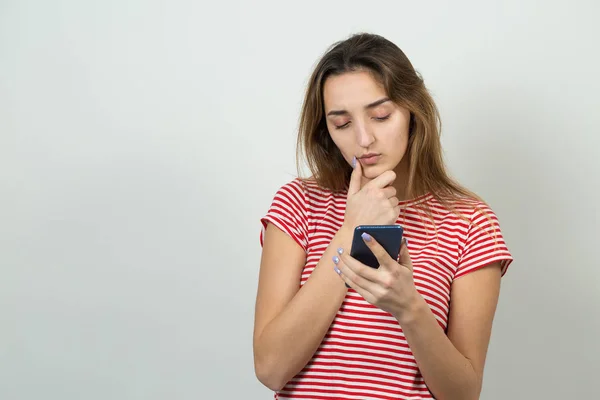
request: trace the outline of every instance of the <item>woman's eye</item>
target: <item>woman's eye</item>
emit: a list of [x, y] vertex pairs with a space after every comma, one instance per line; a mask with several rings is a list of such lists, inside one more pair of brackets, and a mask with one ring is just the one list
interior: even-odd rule
[[390, 116], [392, 114], [388, 114], [388, 115], [381, 117], [375, 117], [376, 120], [381, 121], [387, 120]]
[[[384, 121], [388, 119], [392, 115], [390, 114], [387, 115], [382, 117], [373, 117], [375, 120], [380, 121]], [[335, 125], [335, 128], [338, 129], [343, 129], [349, 126], [350, 122], [346, 122], [345, 124], [341, 125]]]

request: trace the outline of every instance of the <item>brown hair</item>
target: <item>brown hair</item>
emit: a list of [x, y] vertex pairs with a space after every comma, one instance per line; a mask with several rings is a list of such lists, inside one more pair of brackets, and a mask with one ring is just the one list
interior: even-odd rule
[[[482, 200], [477, 195], [459, 184], [447, 174], [443, 160], [440, 138], [441, 122], [438, 110], [422, 79], [402, 50], [392, 42], [379, 35], [360, 32], [332, 45], [317, 64], [309, 80], [301, 113], [297, 146], [297, 166], [300, 173], [300, 161], [303, 154], [317, 184], [322, 187], [334, 191], [342, 191], [348, 186], [352, 168], [345, 160], [329, 134], [325, 119], [323, 95], [323, 86], [328, 77], [358, 70], [369, 71], [382, 85], [392, 101], [410, 111], [409, 141], [406, 154], [409, 158], [409, 174], [405, 197], [411, 199], [424, 194], [430, 194], [446, 207], [454, 211], [453, 200]], [[430, 209], [425, 205], [428, 215]]]

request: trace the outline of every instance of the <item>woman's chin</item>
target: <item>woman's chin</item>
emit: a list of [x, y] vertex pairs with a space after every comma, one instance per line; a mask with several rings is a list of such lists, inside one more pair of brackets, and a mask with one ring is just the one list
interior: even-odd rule
[[386, 171], [386, 170], [385, 166], [381, 165], [373, 165], [369, 166], [363, 167], [363, 175], [365, 178], [370, 180], [375, 178], [382, 174], [382, 173]]

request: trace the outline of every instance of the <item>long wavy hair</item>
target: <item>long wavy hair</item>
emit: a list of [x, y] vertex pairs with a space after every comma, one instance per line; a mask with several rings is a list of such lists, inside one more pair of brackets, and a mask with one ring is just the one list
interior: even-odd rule
[[405, 157], [409, 157], [409, 173], [406, 191], [407, 200], [427, 194], [433, 195], [439, 202], [450, 210], [455, 211], [454, 200], [470, 200], [483, 201], [480, 197], [451, 178], [447, 172], [444, 164], [440, 139], [441, 123], [438, 109], [423, 80], [402, 50], [389, 40], [376, 34], [360, 33], [332, 45], [322, 57], [316, 66], [309, 80], [301, 112], [297, 142], [297, 160], [298, 174], [301, 175], [300, 160], [305, 159], [314, 179], [319, 186], [336, 192], [345, 190], [348, 186], [352, 170], [331, 138], [326, 123], [324, 108], [323, 91], [324, 84], [328, 77], [355, 71], [368, 71], [381, 84], [392, 101], [410, 111], [409, 140]]

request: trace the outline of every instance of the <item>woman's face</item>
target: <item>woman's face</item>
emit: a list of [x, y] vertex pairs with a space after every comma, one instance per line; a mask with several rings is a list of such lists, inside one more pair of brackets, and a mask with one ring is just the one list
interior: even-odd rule
[[355, 156], [361, 164], [363, 169], [363, 176], [369, 180], [378, 176], [386, 170], [394, 170], [402, 160], [407, 151], [410, 119], [410, 113], [407, 109], [397, 105], [387, 98], [385, 90], [372, 76], [369, 72], [361, 71], [356, 71], [328, 77], [324, 85], [324, 103], [327, 126], [332, 139], [341, 152], [346, 161], [351, 164]]

